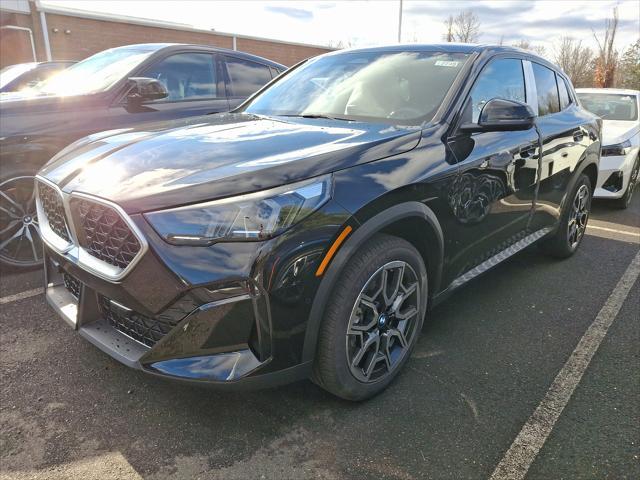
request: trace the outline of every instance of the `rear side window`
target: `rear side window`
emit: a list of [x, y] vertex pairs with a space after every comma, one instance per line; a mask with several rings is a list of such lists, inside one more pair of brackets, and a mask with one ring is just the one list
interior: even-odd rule
[[497, 59], [488, 64], [483, 70], [474, 85], [470, 94], [471, 114], [473, 123], [477, 123], [479, 118], [480, 112], [485, 103], [494, 98], [498, 98], [526, 102], [524, 76], [521, 59]]
[[231, 96], [247, 97], [255, 92], [271, 80], [271, 73], [269, 67], [267, 66], [243, 59], [227, 57], [226, 60], [227, 69], [231, 85], [230, 86]]
[[571, 103], [570, 98], [568, 91], [568, 88], [563, 78], [557, 75], [556, 75], [559, 93], [560, 105], [560, 109], [563, 110]]
[[218, 97], [214, 57], [205, 53], [181, 53], [167, 57], [143, 72], [141, 76], [158, 79], [167, 89], [170, 95], [163, 101], [176, 101], [201, 98], [213, 98]]
[[559, 112], [560, 110], [560, 104], [558, 92], [558, 88], [556, 84], [556, 75], [552, 70], [536, 63], [532, 62], [533, 71], [536, 85], [539, 114], [541, 116]]

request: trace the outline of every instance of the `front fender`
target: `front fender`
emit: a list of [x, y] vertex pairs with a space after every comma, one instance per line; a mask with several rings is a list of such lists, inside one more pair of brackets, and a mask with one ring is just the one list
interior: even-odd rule
[[317, 339], [325, 308], [332, 291], [348, 261], [362, 245], [376, 234], [395, 223], [410, 218], [415, 218], [425, 222], [425, 226], [431, 229], [437, 242], [433, 249], [435, 274], [430, 280], [434, 286], [433, 291], [438, 289], [442, 272], [444, 245], [444, 239], [441, 226], [434, 212], [427, 206], [419, 202], [411, 201], [394, 206], [377, 214], [362, 224], [351, 234], [338, 251], [325, 273], [315, 296], [306, 329], [302, 358], [303, 363], [314, 359], [317, 343]]

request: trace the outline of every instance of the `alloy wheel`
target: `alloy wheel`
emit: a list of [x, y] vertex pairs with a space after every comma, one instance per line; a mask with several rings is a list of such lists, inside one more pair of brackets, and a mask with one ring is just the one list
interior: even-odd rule
[[589, 215], [590, 199], [589, 186], [582, 184], [576, 193], [571, 208], [568, 225], [568, 236], [567, 236], [570, 248], [573, 249], [577, 247], [585, 232]]
[[34, 180], [34, 176], [17, 176], [5, 180], [0, 183], [0, 261], [5, 264], [20, 267], [34, 267], [42, 262], [42, 246], [36, 213]]
[[372, 383], [381, 380], [395, 370], [407, 353], [416, 334], [416, 327], [419, 323], [420, 301], [420, 292], [418, 277], [412, 267], [404, 261], [395, 261], [386, 264], [377, 270], [365, 284], [354, 305], [349, 321], [346, 337], [346, 354], [351, 373], [361, 382]]

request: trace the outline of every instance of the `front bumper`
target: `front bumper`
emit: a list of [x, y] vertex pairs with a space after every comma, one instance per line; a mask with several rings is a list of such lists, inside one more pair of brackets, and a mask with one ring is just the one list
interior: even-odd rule
[[[101, 304], [106, 297], [85, 273], [45, 247], [46, 300], [62, 318], [83, 337], [110, 356], [127, 366], [163, 377], [221, 386], [260, 387], [276, 385], [307, 377], [310, 372], [309, 365], [299, 364], [273, 372], [266, 367], [272, 362], [270, 332], [268, 318], [263, 318], [265, 298], [242, 281], [227, 290], [234, 293], [225, 298], [196, 299], [201, 294], [188, 293], [154, 317], [145, 317], [154, 320], [160, 317], [173, 320], [173, 327], [157, 341], [137, 335], [143, 329], [125, 328], [123, 322], [114, 321]], [[120, 302], [110, 299], [113, 308], [119, 308], [123, 318], [134, 312]], [[65, 277], [77, 281], [78, 289], [71, 288]]]
[[638, 155], [638, 148], [634, 148], [626, 155], [622, 156], [603, 156], [600, 160], [598, 178], [594, 195], [595, 198], [609, 199], [616, 199], [623, 196], [629, 182], [631, 172], [633, 168], [634, 162]]
[[312, 359], [305, 355], [305, 338], [309, 315], [320, 281], [314, 274], [324, 252], [342, 226], [351, 216], [331, 201], [319, 212], [319, 219], [312, 216], [271, 241], [251, 243], [222, 243], [207, 247], [172, 246], [164, 242], [138, 214], [131, 217], [149, 244], [149, 249], [125, 277], [117, 281], [103, 278], [78, 264], [73, 257], [45, 245], [45, 275], [46, 299], [59, 315], [83, 337], [123, 364], [150, 374], [172, 379], [231, 388], [275, 386], [310, 376]]

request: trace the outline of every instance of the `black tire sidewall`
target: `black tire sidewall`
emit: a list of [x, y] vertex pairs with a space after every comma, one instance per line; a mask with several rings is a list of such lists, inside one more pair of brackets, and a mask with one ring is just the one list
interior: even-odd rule
[[[330, 331], [325, 333], [325, 341], [331, 342], [330, 377], [339, 389], [329, 388], [330, 391], [350, 400], [360, 400], [368, 398], [385, 389], [397, 376], [410, 356], [422, 328], [427, 301], [427, 278], [426, 269], [419, 253], [410, 243], [400, 238], [381, 235], [377, 235], [356, 253], [344, 269], [341, 277], [329, 298], [325, 320]], [[418, 278], [420, 290], [420, 311], [415, 330], [404, 356], [392, 373], [372, 383], [364, 383], [355, 378], [349, 368], [346, 350], [346, 332], [352, 309], [364, 285], [379, 268], [390, 262], [399, 260], [408, 263], [414, 270]], [[362, 264], [363, 260], [371, 257], [376, 260]], [[325, 388], [331, 386], [324, 384]]]

